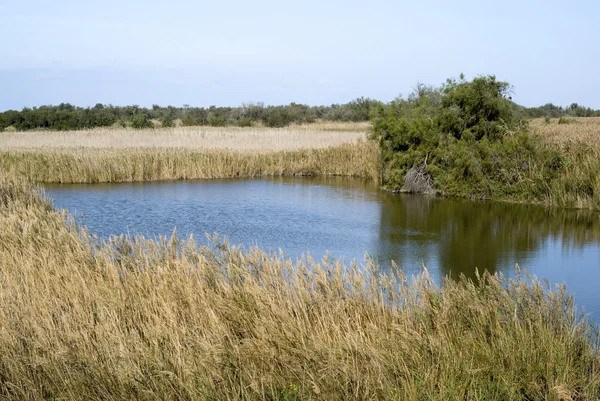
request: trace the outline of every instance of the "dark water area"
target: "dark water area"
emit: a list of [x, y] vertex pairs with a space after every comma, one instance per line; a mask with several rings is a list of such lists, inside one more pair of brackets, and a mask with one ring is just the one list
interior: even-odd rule
[[379, 190], [375, 184], [346, 178], [274, 178], [255, 180], [224, 180], [80, 185], [47, 185], [46, 191], [56, 207], [69, 210], [94, 233], [105, 239], [112, 234], [141, 234], [153, 238], [162, 235], [170, 236], [176, 226], [180, 238], [193, 234], [200, 243], [207, 233], [219, 233], [233, 244], [283, 252], [294, 260], [309, 253], [316, 260], [328, 255], [347, 264], [355, 259], [362, 264], [366, 253], [377, 259], [383, 269], [390, 267], [392, 259], [409, 275], [418, 274], [424, 265], [438, 282], [445, 276], [474, 275], [475, 269], [501, 272], [510, 277], [516, 274], [515, 263], [552, 283], [566, 283], [568, 291], [575, 295], [576, 302], [597, 319], [600, 313], [600, 214], [586, 211], [551, 210], [538, 206], [450, 199], [413, 195], [396, 195]]

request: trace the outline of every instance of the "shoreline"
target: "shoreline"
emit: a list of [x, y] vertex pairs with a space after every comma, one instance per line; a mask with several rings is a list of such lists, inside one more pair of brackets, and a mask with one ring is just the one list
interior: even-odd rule
[[370, 264], [363, 270], [327, 261], [291, 262], [255, 248], [245, 253], [224, 241], [212, 249], [173, 236], [156, 241], [142, 238], [116, 238], [102, 246], [92, 247], [87, 233], [65, 222], [65, 215], [53, 209], [28, 182], [0, 179], [0, 313], [0, 393], [10, 399], [79, 398], [137, 399], [144, 397], [167, 399], [399, 399], [468, 399], [473, 397], [518, 399], [525, 393], [536, 399], [558, 392], [592, 399], [600, 393], [596, 378], [600, 363], [593, 324], [577, 311], [565, 289], [548, 289], [535, 278], [506, 279], [501, 275], [484, 274], [478, 279], [450, 280], [438, 287], [425, 272], [412, 281], [401, 274], [383, 274]]

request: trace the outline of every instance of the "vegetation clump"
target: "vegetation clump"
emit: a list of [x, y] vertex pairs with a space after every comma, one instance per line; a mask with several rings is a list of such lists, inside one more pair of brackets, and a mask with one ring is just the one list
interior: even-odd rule
[[134, 116], [133, 116], [131, 120], [131, 124], [132, 128], [139, 129], [153, 128], [154, 126], [152, 122], [146, 115], [142, 114], [138, 114]]
[[575, 120], [571, 118], [564, 117], [560, 117], [557, 123], [560, 125], [572, 124], [575, 123]]
[[518, 107], [510, 100], [510, 84], [498, 80], [493, 76], [481, 76], [470, 81], [450, 79], [440, 87], [419, 86], [409, 97], [396, 99], [388, 105], [381, 105], [374, 111], [372, 137], [380, 143], [384, 167], [384, 183], [389, 189], [417, 192], [426, 192], [407, 184], [417, 168], [422, 182], [429, 183], [424, 188], [430, 193], [432, 185], [437, 193], [475, 198], [496, 198], [518, 200], [539, 200], [547, 196], [547, 183], [556, 176], [561, 166], [557, 156], [540, 144], [539, 140], [526, 132], [526, 124]]

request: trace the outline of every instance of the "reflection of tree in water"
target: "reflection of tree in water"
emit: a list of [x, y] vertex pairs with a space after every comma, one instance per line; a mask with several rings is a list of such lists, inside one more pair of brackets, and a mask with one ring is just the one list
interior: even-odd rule
[[533, 253], [541, 251], [548, 242], [561, 243], [568, 248], [581, 248], [585, 245], [600, 241], [600, 214], [586, 211], [547, 209], [540, 206], [492, 202], [482, 202], [416, 195], [396, 195], [379, 191], [375, 183], [349, 178], [339, 177], [291, 178], [272, 178], [271, 181], [297, 185], [322, 185], [340, 192], [336, 195], [380, 203], [379, 237], [375, 238], [372, 248], [383, 269], [392, 260], [408, 272], [416, 272], [421, 262], [431, 268], [438, 265], [440, 274], [457, 277], [461, 274], [473, 277], [476, 268], [493, 272], [509, 268], [516, 263], [524, 263]]
[[381, 263], [394, 259], [401, 268], [410, 267], [420, 260], [434, 262], [439, 265], [441, 274], [456, 277], [462, 274], [473, 277], [476, 266], [480, 271], [487, 270], [492, 273], [523, 261], [532, 253], [540, 250], [548, 240], [559, 241], [566, 247], [580, 248], [600, 239], [600, 215], [588, 211], [552, 210], [538, 206], [491, 202], [476, 202], [467, 200], [438, 198], [414, 195], [388, 195], [381, 197], [380, 237], [378, 253]]

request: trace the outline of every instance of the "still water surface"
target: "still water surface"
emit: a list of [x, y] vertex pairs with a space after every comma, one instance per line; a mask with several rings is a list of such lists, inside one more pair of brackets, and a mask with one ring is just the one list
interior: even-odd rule
[[446, 275], [457, 277], [462, 273], [472, 277], [476, 268], [514, 276], [516, 263], [552, 283], [564, 283], [580, 305], [596, 319], [600, 316], [600, 214], [584, 211], [550, 210], [537, 206], [438, 198], [414, 195], [395, 195], [381, 191], [372, 183], [344, 178], [275, 178], [256, 180], [227, 180], [81, 185], [48, 185], [45, 190], [57, 208], [68, 209], [96, 235], [106, 238], [112, 234], [143, 234], [149, 237], [171, 234], [176, 226], [179, 237], [193, 234], [199, 241], [207, 233], [219, 233], [232, 243], [247, 247], [255, 245], [267, 250], [283, 250], [287, 256], [294, 259], [310, 253], [313, 258], [320, 260], [325, 254], [348, 263], [352, 260], [363, 261], [366, 252], [377, 259], [383, 268], [389, 267], [392, 259], [409, 275], [419, 273], [424, 264], [437, 281]]

